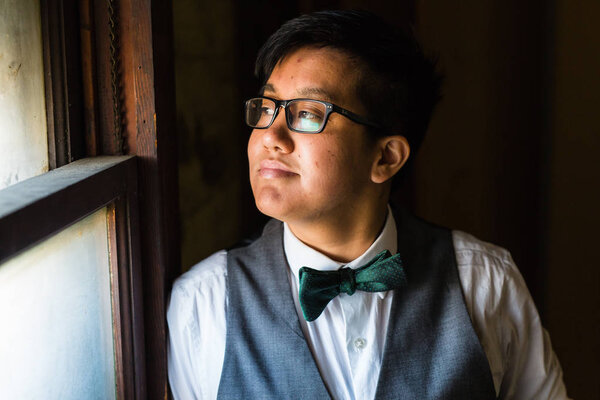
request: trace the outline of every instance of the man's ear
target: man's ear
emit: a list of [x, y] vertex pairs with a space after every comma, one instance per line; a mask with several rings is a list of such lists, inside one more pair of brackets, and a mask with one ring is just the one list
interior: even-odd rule
[[374, 183], [382, 183], [393, 177], [399, 171], [409, 158], [410, 152], [410, 147], [406, 137], [399, 135], [386, 136], [377, 140], [376, 146], [377, 150], [376, 156], [372, 167], [371, 178]]

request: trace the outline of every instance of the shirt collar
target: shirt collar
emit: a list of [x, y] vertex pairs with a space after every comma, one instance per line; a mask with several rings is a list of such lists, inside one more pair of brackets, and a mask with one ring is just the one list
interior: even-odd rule
[[[284, 249], [288, 263], [298, 285], [299, 277], [299, 269], [304, 266], [319, 270], [328, 271], [337, 270], [345, 264], [333, 260], [302, 242], [292, 233], [287, 223], [284, 223]], [[387, 249], [392, 254], [396, 254], [397, 250], [397, 233], [396, 224], [389, 204], [385, 223], [382, 231], [373, 243], [362, 255], [348, 263], [344, 266], [355, 269], [369, 261], [381, 252]], [[383, 297], [385, 292], [378, 292], [379, 296]]]

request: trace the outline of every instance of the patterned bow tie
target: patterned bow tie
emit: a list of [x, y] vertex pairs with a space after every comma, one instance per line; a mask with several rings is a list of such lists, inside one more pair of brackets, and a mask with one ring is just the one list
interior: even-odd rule
[[319, 316], [330, 301], [342, 292], [351, 295], [357, 290], [369, 292], [377, 292], [395, 289], [406, 285], [406, 277], [399, 253], [392, 256], [386, 249], [366, 264], [356, 269], [345, 267], [335, 271], [320, 271], [305, 266], [299, 269], [299, 300], [304, 317], [308, 322], [313, 321]]

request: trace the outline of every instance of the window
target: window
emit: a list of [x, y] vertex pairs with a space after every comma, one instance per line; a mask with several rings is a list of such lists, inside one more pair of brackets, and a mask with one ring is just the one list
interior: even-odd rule
[[[69, 389], [56, 398], [77, 398], [87, 390], [116, 394], [135, 393], [134, 380], [126, 382], [126, 376], [135, 376], [135, 336], [141, 336], [141, 321], [135, 321], [135, 310], [141, 310], [141, 305], [133, 294], [140, 291], [139, 257], [136, 246], [135, 173], [135, 158], [128, 156], [85, 158], [4, 189], [0, 192], [0, 314], [6, 325], [0, 332], [0, 348], [4, 346], [1, 369], [7, 369], [1, 379], [11, 378], [1, 386], [16, 398], [21, 398], [24, 390], [34, 390], [25, 396], [36, 398], [36, 388], [50, 392]], [[52, 372], [50, 359], [61, 365], [61, 373]], [[109, 355], [98, 353], [98, 349], [112, 350]], [[73, 378], [84, 386], [69, 384]], [[114, 390], [106, 392], [112, 383]], [[64, 335], [79, 332], [71, 337]]]
[[3, 320], [3, 328], [0, 334], [0, 353], [2, 357], [0, 368], [0, 384], [4, 396], [15, 399], [30, 398], [115, 398], [115, 350], [112, 323], [110, 268], [108, 246], [107, 209], [104, 207], [25, 252], [10, 259], [0, 267], [0, 314]]
[[[31, 61], [13, 64], [19, 77], [26, 72], [32, 76], [11, 92], [0, 87], [0, 104], [7, 112], [0, 115], [0, 177], [0, 317], [10, 326], [0, 331], [0, 387], [8, 389], [15, 399], [24, 396], [64, 398], [88, 398], [90, 394], [102, 398], [163, 398], [167, 397], [165, 304], [172, 271], [178, 270], [177, 227], [177, 198], [170, 194], [177, 181], [172, 126], [172, 77], [168, 73], [172, 60], [152, 57], [172, 48], [170, 37], [170, 4], [131, 0], [116, 1], [0, 0], [0, 18], [2, 34], [0, 41], [0, 66], [5, 66], [3, 57], [39, 60], [35, 70]], [[33, 156], [20, 156], [29, 172], [16, 161], [17, 141]], [[152, 21], [152, 15], [161, 15], [161, 21]], [[3, 85], [10, 77], [0, 76]]]

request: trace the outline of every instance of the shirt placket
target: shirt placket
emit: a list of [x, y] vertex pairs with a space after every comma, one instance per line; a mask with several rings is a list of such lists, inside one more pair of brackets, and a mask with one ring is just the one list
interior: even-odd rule
[[366, 387], [366, 377], [363, 373], [364, 369], [360, 367], [369, 362], [372, 358], [371, 356], [374, 338], [369, 337], [369, 333], [366, 329], [369, 320], [367, 298], [364, 293], [358, 292], [351, 296], [343, 295], [341, 303], [346, 323], [346, 346], [352, 377], [354, 397], [358, 399], [363, 399]]

